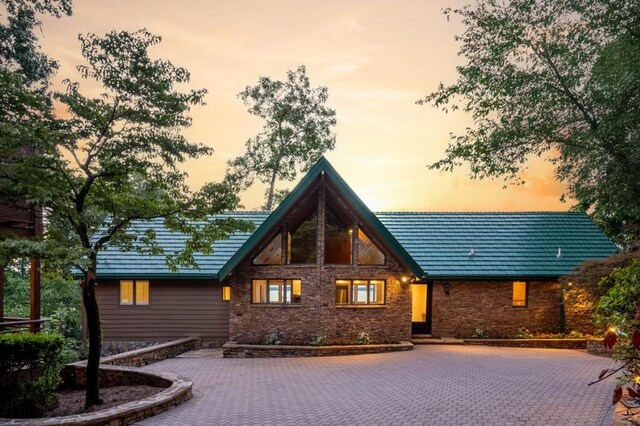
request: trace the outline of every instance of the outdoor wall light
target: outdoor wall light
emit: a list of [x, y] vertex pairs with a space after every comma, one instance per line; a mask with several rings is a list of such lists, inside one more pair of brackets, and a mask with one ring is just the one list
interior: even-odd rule
[[444, 294], [448, 296], [449, 294], [450, 296], [450, 290], [451, 284], [448, 282], [444, 282], [446, 283], [443, 283]]

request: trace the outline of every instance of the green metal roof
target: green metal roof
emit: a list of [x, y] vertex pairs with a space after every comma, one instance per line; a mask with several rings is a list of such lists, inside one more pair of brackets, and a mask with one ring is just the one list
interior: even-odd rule
[[[616, 247], [585, 214], [568, 212], [484, 213], [448, 213], [380, 212], [375, 215], [426, 273], [427, 278], [440, 279], [466, 278], [477, 279], [556, 277], [565, 275], [584, 260], [608, 257], [616, 251]], [[169, 271], [162, 256], [149, 256], [132, 251], [124, 253], [113, 247], [99, 254], [98, 276], [102, 278], [198, 278], [217, 279], [220, 270], [240, 249], [252, 233], [236, 233], [227, 240], [217, 242], [211, 256], [195, 255], [201, 269], [185, 268], [174, 274]], [[141, 234], [150, 227], [156, 231], [158, 243], [168, 252], [178, 250], [186, 237], [166, 231], [159, 219], [153, 222], [135, 223], [133, 229]], [[235, 212], [225, 216], [248, 220], [259, 226], [268, 218], [269, 212]], [[473, 248], [475, 256], [468, 256]], [[562, 255], [557, 257], [559, 247]]]
[[[218, 271], [239, 249], [252, 233], [248, 232], [232, 234], [228, 240], [217, 241], [213, 247], [213, 254], [206, 256], [197, 253], [194, 257], [200, 268], [181, 268], [177, 273], [172, 273], [166, 265], [164, 256], [153, 256], [132, 251], [122, 252], [116, 247], [110, 247], [98, 254], [98, 264], [97, 275], [101, 278], [176, 278], [217, 279]], [[133, 223], [130, 229], [131, 233], [141, 235], [150, 228], [155, 231], [158, 244], [169, 254], [180, 250], [187, 238], [185, 235], [168, 231], [164, 226], [162, 219], [145, 222], [139, 221]], [[252, 222], [258, 227], [268, 217], [268, 212], [235, 212], [216, 216], [215, 218], [231, 217]]]
[[570, 212], [520, 212], [516, 213], [377, 213], [379, 219], [427, 273], [427, 278], [467, 278], [471, 279], [494, 278], [533, 278], [556, 277], [568, 274], [576, 266], [586, 260], [608, 257], [616, 251], [616, 247], [585, 213]]
[[256, 246], [286, 215], [291, 210], [317, 179], [324, 173], [324, 177], [332, 182], [340, 193], [352, 207], [361, 221], [375, 232], [378, 237], [391, 249], [396, 258], [418, 276], [422, 276], [424, 272], [418, 264], [398, 242], [388, 230], [360, 199], [325, 158], [321, 157], [296, 186], [281, 203], [258, 228], [254, 233], [219, 271], [218, 278], [222, 281]]
[[[448, 279], [553, 278], [567, 274], [576, 266], [586, 260], [608, 257], [616, 251], [616, 247], [585, 213], [563, 212], [484, 213], [427, 213], [393, 212], [372, 213], [340, 176], [325, 158], [321, 158], [273, 212], [236, 212], [218, 216], [249, 220], [258, 227], [253, 233], [235, 233], [227, 240], [215, 242], [213, 255], [196, 254], [195, 258], [200, 268], [183, 268], [173, 274], [167, 267], [163, 256], [150, 256], [133, 251], [123, 252], [113, 246], [98, 254], [98, 277], [103, 278], [194, 278], [223, 280], [286, 215], [320, 176], [323, 172], [359, 216], [360, 220], [379, 236], [397, 258], [418, 276], [428, 279]], [[135, 222], [130, 230], [141, 235], [149, 228], [155, 231], [158, 243], [168, 253], [178, 252], [187, 238], [183, 235], [170, 232], [165, 229], [161, 220], [146, 222]]]

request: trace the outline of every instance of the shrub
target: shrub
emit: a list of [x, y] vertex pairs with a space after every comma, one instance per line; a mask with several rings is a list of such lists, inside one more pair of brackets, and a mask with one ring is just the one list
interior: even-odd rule
[[55, 399], [55, 391], [60, 382], [61, 354], [65, 339], [58, 335], [46, 333], [34, 334], [24, 333], [0, 335], [0, 396], [0, 417], [33, 417], [42, 415], [47, 405]]
[[636, 314], [638, 308], [637, 304], [640, 299], [640, 261], [634, 260], [629, 266], [617, 269], [607, 277], [602, 279], [601, 283], [613, 283], [607, 292], [600, 300], [596, 309], [595, 320], [597, 324], [603, 328], [613, 326], [626, 332], [632, 331], [630, 329], [637, 325]]
[[271, 333], [266, 336], [264, 341], [263, 344], [268, 345], [279, 345], [282, 343], [279, 337], [279, 333], [276, 331]]
[[529, 339], [534, 338], [534, 335], [526, 328], [523, 327], [516, 330], [516, 333], [514, 337], [517, 339]]
[[488, 338], [488, 334], [483, 329], [477, 328], [476, 328], [474, 332], [471, 337], [471, 338], [476, 339], [486, 339]]
[[355, 343], [359, 345], [367, 345], [373, 343], [373, 342], [368, 333], [361, 331], [356, 338]]
[[328, 341], [326, 336], [322, 335], [319, 335], [310, 342], [310, 345], [313, 346], [323, 346], [328, 345]]
[[604, 336], [604, 346], [609, 349], [614, 349], [614, 357], [622, 366], [602, 370], [595, 383], [616, 374], [620, 373], [613, 397], [614, 404], [620, 400], [623, 394], [622, 384], [630, 384], [627, 388], [628, 396], [640, 402], [640, 261], [635, 260], [628, 266], [617, 269], [607, 277], [603, 278], [602, 282], [614, 283], [600, 300], [596, 310], [596, 322], [602, 326], [610, 326]]

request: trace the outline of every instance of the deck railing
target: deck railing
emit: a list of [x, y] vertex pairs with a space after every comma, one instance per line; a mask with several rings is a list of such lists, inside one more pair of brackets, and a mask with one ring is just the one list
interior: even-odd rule
[[27, 318], [12, 318], [6, 317], [1, 319], [0, 320], [0, 334], [6, 333], [29, 332], [36, 332], [40, 331], [42, 324], [49, 321], [48, 319], [31, 320]]

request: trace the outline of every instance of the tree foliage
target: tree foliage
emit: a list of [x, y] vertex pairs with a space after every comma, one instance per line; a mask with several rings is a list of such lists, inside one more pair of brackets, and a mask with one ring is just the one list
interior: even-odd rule
[[[6, 263], [12, 258], [27, 255], [38, 255], [49, 261], [73, 266], [83, 273], [81, 288], [89, 335], [89, 352], [87, 372], [87, 406], [100, 403], [97, 378], [101, 335], [97, 302], [95, 295], [97, 255], [109, 245], [165, 256], [171, 269], [176, 270], [178, 266], [196, 266], [194, 252], [211, 253], [213, 241], [227, 238], [234, 231], [251, 229], [251, 224], [229, 218], [217, 219], [214, 214], [235, 208], [239, 201], [234, 188], [225, 183], [208, 183], [195, 192], [185, 184], [186, 173], [178, 167], [185, 160], [212, 154], [212, 148], [186, 140], [181, 131], [191, 124], [190, 108], [202, 104], [206, 90], [179, 90], [191, 79], [188, 71], [165, 60], [153, 59], [148, 55], [148, 49], [160, 42], [160, 38], [144, 30], [132, 32], [113, 31], [101, 37], [94, 34], [79, 35], [79, 40], [86, 63], [77, 67], [82, 80], [94, 80], [103, 86], [102, 93], [96, 97], [84, 96], [77, 81], [65, 81], [66, 91], [52, 95], [47, 91], [49, 77], [56, 67], [38, 54], [34, 39], [30, 39], [35, 62], [42, 65], [39, 77], [40, 89], [33, 89], [21, 59], [3, 63], [2, 75], [9, 82], [2, 101], [6, 105], [0, 125], [0, 191], [3, 204], [38, 206], [44, 209], [48, 221], [44, 238], [41, 242], [6, 238], [0, 241], [0, 263]], [[156, 242], [154, 232], [150, 229], [141, 236], [129, 232], [133, 221], [143, 222], [162, 218], [168, 230], [185, 234], [188, 238], [182, 251], [166, 253]], [[11, 1], [6, 9], [19, 12], [26, 7], [63, 7], [69, 3], [50, 1], [39, 3]], [[68, 119], [54, 116], [51, 98], [67, 111]], [[49, 71], [45, 72], [45, 63], [51, 64]]]
[[275, 204], [286, 196], [288, 192], [274, 189], [278, 180], [292, 181], [296, 178], [298, 171], [306, 171], [327, 151], [335, 148], [335, 136], [330, 129], [336, 124], [335, 111], [325, 105], [328, 98], [328, 89], [323, 86], [312, 89], [304, 66], [299, 66], [296, 71], [288, 71], [286, 81], [276, 81], [266, 77], [260, 77], [256, 86], [247, 86], [238, 96], [248, 108], [249, 113], [265, 120], [262, 132], [246, 142], [246, 152], [228, 163], [230, 180], [243, 189], [249, 187], [256, 177], [268, 185], [265, 195], [265, 208], [270, 211]]
[[633, 0], [480, 0], [471, 5], [446, 13], [460, 16], [467, 29], [457, 39], [461, 44], [460, 54], [467, 62], [458, 68], [458, 80], [449, 86], [440, 85], [437, 90], [419, 101], [448, 111], [461, 109], [471, 114], [474, 124], [462, 134], [454, 135], [443, 158], [430, 167], [449, 171], [467, 162], [473, 178], [502, 177], [511, 182], [522, 183], [522, 173], [530, 156], [547, 156], [556, 168], [556, 177], [567, 184], [568, 194], [578, 201], [576, 209], [591, 210], [595, 219], [613, 236], [632, 246], [640, 233], [640, 128], [640, 21], [640, 4]]

